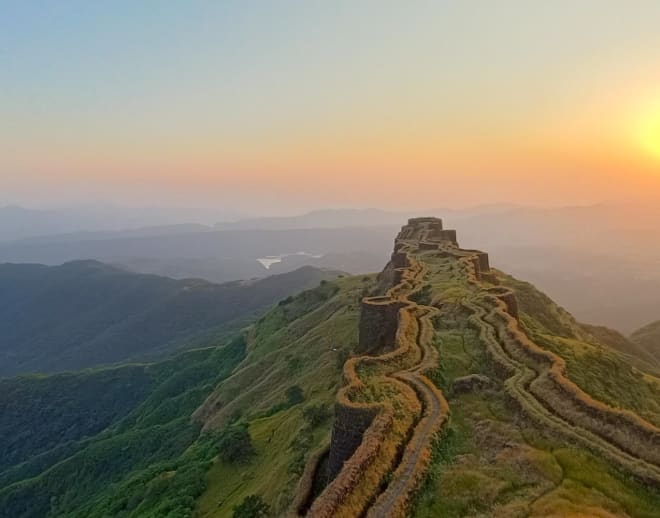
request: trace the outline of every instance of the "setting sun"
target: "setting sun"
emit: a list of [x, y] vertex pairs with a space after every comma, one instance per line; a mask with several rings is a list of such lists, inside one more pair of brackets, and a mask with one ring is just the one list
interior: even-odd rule
[[640, 119], [638, 134], [639, 143], [644, 152], [650, 155], [656, 159], [660, 160], [660, 100], [646, 109]]

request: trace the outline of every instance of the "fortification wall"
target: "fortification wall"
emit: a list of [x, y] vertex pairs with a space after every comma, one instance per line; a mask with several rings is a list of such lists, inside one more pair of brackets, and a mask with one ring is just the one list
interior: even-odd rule
[[328, 466], [328, 478], [331, 480], [335, 478], [341, 470], [344, 464], [355, 452], [362, 442], [364, 434], [372, 423], [377, 413], [377, 408], [348, 406], [343, 402], [337, 402], [335, 406], [335, 421], [333, 427]]
[[519, 308], [517, 299], [515, 293], [511, 290], [507, 288], [501, 287], [491, 288], [491, 289], [487, 291], [493, 295], [504, 303], [506, 307], [506, 312], [512, 317], [517, 320], [519, 320]]
[[478, 304], [467, 302], [463, 304], [473, 315], [470, 320], [479, 332], [497, 371], [505, 381], [505, 389], [527, 414], [535, 420], [600, 453], [646, 482], [660, 486], [660, 429], [632, 412], [611, 407], [591, 397], [567, 377], [565, 360], [552, 352], [542, 348], [532, 341], [521, 328], [519, 322], [519, 307], [514, 291], [503, 286], [491, 287], [483, 286], [480, 280], [497, 281], [490, 273], [482, 274], [487, 258], [476, 259], [482, 252], [457, 249], [442, 252], [458, 257], [465, 269], [468, 281], [484, 293]]
[[428, 239], [432, 240], [452, 242], [455, 246], [458, 244], [457, 239], [457, 234], [455, 230], [445, 230], [433, 228], [429, 234]]
[[[486, 345], [497, 370], [505, 381], [505, 389], [527, 414], [534, 420], [598, 452], [646, 482], [660, 486], [660, 430], [634, 413], [614, 408], [592, 398], [567, 377], [565, 361], [559, 356], [535, 344], [520, 327], [517, 298], [511, 288], [499, 287], [487, 288], [480, 304], [464, 303], [465, 307], [473, 313], [471, 320]], [[468, 269], [468, 281], [480, 287], [473, 261], [463, 261]]]
[[[477, 330], [503, 383], [504, 390], [530, 418], [545, 429], [556, 432], [601, 454], [646, 482], [660, 485], [660, 430], [633, 413], [612, 408], [590, 397], [567, 378], [565, 360], [533, 343], [520, 326], [518, 301], [513, 290], [499, 285], [496, 272], [491, 272], [488, 253], [457, 248], [455, 232], [442, 229], [442, 222], [434, 218], [413, 218], [401, 231], [395, 243], [395, 251], [381, 277], [392, 284], [384, 296], [363, 298], [358, 352], [364, 355], [349, 359], [344, 366], [345, 385], [338, 394], [329, 458], [331, 482], [312, 505], [308, 516], [319, 517], [404, 517], [411, 497], [426, 471], [431, 447], [430, 439], [446, 419], [448, 408], [442, 394], [422, 373], [437, 366], [437, 352], [433, 346], [433, 315], [437, 315], [437, 308], [415, 304], [413, 296], [423, 288], [427, 265], [416, 260], [425, 256], [409, 253], [428, 250], [443, 257], [455, 257], [473, 295], [460, 303], [471, 313], [470, 322]], [[407, 410], [403, 419], [394, 409], [402, 404]]]
[[401, 302], [392, 300], [388, 297], [376, 297], [365, 299], [361, 302], [361, 313], [359, 327], [359, 340], [356, 352], [363, 354], [380, 352], [394, 348], [396, 341], [396, 335], [398, 327], [398, 313], [402, 306]]
[[[416, 243], [432, 229], [441, 229], [442, 222], [435, 218], [416, 218], [403, 227], [395, 243], [395, 250], [390, 262], [383, 272], [394, 283], [384, 296], [363, 298], [358, 353], [379, 351], [381, 355], [350, 358], [344, 365], [345, 386], [339, 392], [336, 405], [336, 415], [329, 452], [329, 477], [331, 481], [322, 494], [313, 502], [308, 517], [356, 516], [366, 511], [366, 507], [382, 488], [384, 477], [397, 466], [401, 437], [415, 438], [415, 447], [406, 449], [404, 456], [413, 456], [420, 473], [383, 503], [389, 510], [402, 509], [425, 470], [430, 452], [432, 435], [446, 419], [447, 405], [442, 395], [422, 373], [437, 364], [435, 349], [430, 345], [433, 333], [430, 315], [434, 308], [423, 309], [409, 298], [421, 289], [424, 266], [409, 257], [410, 240]], [[362, 367], [375, 369], [382, 374], [365, 385], [357, 371]], [[407, 410], [396, 417], [390, 398], [396, 398]], [[426, 353], [421, 350], [420, 341], [428, 342]], [[384, 399], [373, 396], [381, 392], [390, 395]], [[387, 516], [401, 516], [398, 511]], [[359, 493], [353, 492], [359, 486]]]

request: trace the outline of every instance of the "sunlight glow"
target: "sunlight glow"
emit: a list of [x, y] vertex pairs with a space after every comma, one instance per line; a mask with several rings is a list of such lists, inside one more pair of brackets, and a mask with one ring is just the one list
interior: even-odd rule
[[649, 106], [644, 112], [640, 119], [638, 134], [639, 143], [644, 152], [656, 159], [660, 161], [660, 100]]

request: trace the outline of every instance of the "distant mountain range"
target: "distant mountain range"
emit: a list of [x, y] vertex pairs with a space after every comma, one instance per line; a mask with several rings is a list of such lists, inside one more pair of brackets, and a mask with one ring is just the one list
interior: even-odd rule
[[142, 227], [177, 225], [184, 223], [213, 224], [218, 221], [235, 219], [239, 216], [234, 212], [218, 209], [158, 207], [130, 207], [106, 205], [48, 209], [30, 209], [17, 206], [0, 207], [0, 241], [12, 240], [52, 235], [85, 232], [116, 231], [129, 230]]
[[[225, 282], [287, 272], [304, 265], [345, 270], [355, 274], [380, 268], [379, 260], [391, 246], [391, 236], [398, 226], [371, 227], [276, 230], [234, 230], [199, 232], [168, 233], [157, 235], [121, 236], [111, 239], [42, 239], [0, 243], [0, 262], [57, 264], [80, 259], [91, 259], [118, 265], [135, 271], [171, 276], [176, 278], [201, 277], [214, 282]], [[310, 256], [290, 255], [268, 270], [257, 260], [263, 257], [297, 253], [306, 251]]]
[[[626, 334], [660, 317], [660, 242], [654, 237], [660, 234], [660, 207], [653, 204], [605, 204], [580, 207], [544, 208], [509, 205], [491, 205], [459, 210], [391, 211], [376, 209], [321, 210], [290, 217], [252, 218], [214, 224], [213, 214], [198, 215], [198, 219], [178, 220], [172, 214], [155, 226], [67, 233], [0, 242], [0, 262], [34, 262], [53, 265], [80, 259], [94, 259], [142, 273], [153, 273], [177, 278], [198, 277], [214, 282], [225, 282], [286, 272], [304, 265], [341, 270], [356, 274], [377, 271], [391, 246], [391, 237], [408, 218], [422, 213], [440, 215], [448, 226], [459, 230], [461, 246], [488, 248], [494, 265], [533, 282], [546, 291], [583, 321], [613, 327]], [[21, 227], [21, 217], [16, 218], [15, 212], [0, 219], [0, 226]], [[266, 269], [260, 259], [283, 255], [282, 261]], [[96, 220], [91, 218], [84, 223], [90, 225]]]
[[376, 208], [358, 209], [336, 209], [318, 210], [294, 216], [244, 219], [233, 222], [222, 222], [215, 225], [216, 230], [270, 229], [275, 230], [309, 228], [332, 228], [364, 226], [393, 225], [400, 226], [410, 218], [431, 214], [441, 217], [461, 219], [481, 215], [502, 213], [520, 208], [512, 204], [492, 204], [463, 209], [440, 208], [410, 211], [388, 211]]
[[417, 211], [388, 211], [374, 208], [368, 209], [333, 209], [313, 211], [299, 215], [284, 217], [265, 217], [237, 219], [233, 212], [213, 209], [158, 208], [94, 207], [37, 210], [14, 206], [0, 207], [0, 241], [31, 239], [42, 241], [65, 241], [153, 236], [189, 232], [200, 232], [218, 230], [270, 230], [349, 227], [383, 225], [399, 225], [411, 217], [426, 213], [467, 218], [475, 215], [499, 213], [515, 209], [515, 205], [497, 204], [479, 206], [467, 209], [437, 209]]
[[220, 285], [194, 279], [178, 280], [158, 276], [132, 273], [94, 261], [77, 261], [54, 267], [40, 265], [8, 264], [0, 265], [0, 377], [29, 372], [53, 372], [155, 357], [203, 341], [207, 344], [214, 335], [219, 339], [251, 321], [258, 314], [285, 297], [316, 285], [321, 281], [337, 277], [338, 272], [305, 267], [286, 274], [276, 275], [252, 282], [236, 282]]

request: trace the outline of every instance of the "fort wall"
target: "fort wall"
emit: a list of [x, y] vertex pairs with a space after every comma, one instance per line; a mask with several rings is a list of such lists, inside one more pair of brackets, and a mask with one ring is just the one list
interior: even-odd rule
[[[381, 516], [403, 517], [414, 489], [424, 475], [429, 461], [430, 439], [446, 419], [448, 408], [442, 394], [422, 373], [438, 366], [435, 348], [422, 345], [432, 343], [434, 307], [417, 305], [412, 299], [422, 289], [426, 268], [421, 251], [454, 258], [474, 295], [460, 303], [471, 313], [470, 323], [477, 330], [507, 393], [523, 412], [540, 425], [598, 452], [646, 482], [660, 485], [660, 430], [633, 413], [611, 407], [593, 399], [567, 377], [565, 362], [561, 357], [540, 347], [528, 337], [521, 326], [518, 301], [513, 291], [499, 284], [497, 272], [491, 271], [488, 253], [458, 248], [455, 231], [445, 230], [438, 218], [413, 218], [401, 230], [395, 242], [394, 253], [379, 280], [389, 286], [384, 295], [362, 299], [357, 353], [363, 355], [348, 359], [344, 366], [345, 385], [339, 392], [336, 404], [336, 415], [329, 452], [329, 484], [312, 505], [308, 517]], [[411, 402], [404, 420], [394, 411], [392, 400]], [[392, 444], [392, 437], [405, 437], [402, 443]], [[369, 379], [368, 371], [381, 373]]]

